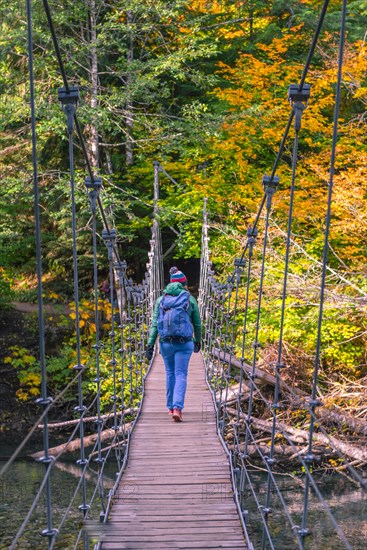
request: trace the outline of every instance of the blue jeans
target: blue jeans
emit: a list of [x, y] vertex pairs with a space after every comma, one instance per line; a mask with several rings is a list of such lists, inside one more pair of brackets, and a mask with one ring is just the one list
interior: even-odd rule
[[192, 340], [184, 343], [178, 343], [160, 342], [160, 351], [164, 361], [166, 372], [166, 404], [169, 409], [177, 408], [183, 410], [187, 382], [187, 378], [189, 361], [194, 349], [194, 344]]

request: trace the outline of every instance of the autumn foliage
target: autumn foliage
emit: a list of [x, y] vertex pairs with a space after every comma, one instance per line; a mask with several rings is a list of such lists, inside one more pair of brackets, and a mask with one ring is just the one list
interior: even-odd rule
[[[145, 268], [152, 213], [152, 161], [159, 160], [176, 183], [161, 174], [159, 212], [165, 250], [172, 250], [167, 260], [200, 256], [202, 200], [208, 196], [212, 261], [224, 278], [246, 241], [246, 230], [254, 219], [263, 193], [262, 178], [271, 171], [291, 108], [286, 96], [290, 84], [299, 83], [322, 5], [321, 0], [239, 2], [234, 0], [157, 2], [133, 1], [127, 6], [101, 3], [96, 25], [97, 44], [92, 44], [88, 5], [79, 5], [54, 16], [69, 74], [83, 92], [79, 112], [89, 146], [92, 134], [99, 137], [99, 156], [93, 160], [104, 181], [103, 202], [120, 235], [119, 245], [130, 267], [130, 273], [139, 279]], [[349, 1], [334, 182], [322, 360], [326, 376], [362, 376], [366, 375], [366, 220], [367, 216], [366, 147], [367, 62], [365, 36], [367, 17], [365, 2]], [[314, 349], [327, 192], [330, 176], [330, 156], [335, 95], [341, 2], [332, 1], [306, 79], [311, 87], [311, 96], [303, 115], [297, 155], [296, 183], [285, 339], [296, 364], [300, 348], [311, 366]], [[24, 21], [18, 22], [15, 3], [2, 19], [0, 162], [4, 200], [0, 208], [0, 242], [3, 256], [0, 287], [10, 293], [8, 280], [29, 276], [34, 270], [33, 204], [27, 78], [27, 58]], [[57, 101], [57, 88], [61, 83], [42, 10], [35, 12], [35, 50], [41, 208], [42, 214], [44, 269], [51, 276], [46, 284], [72, 299], [70, 211], [65, 122]], [[294, 132], [292, 128], [277, 172], [281, 183], [274, 197], [270, 228], [261, 339], [267, 354], [276, 341], [279, 327], [278, 307], [283, 272]], [[84, 189], [85, 165], [77, 150], [77, 197], [79, 258], [82, 286], [87, 296], [92, 287], [90, 212]], [[92, 46], [97, 48], [98, 74], [97, 93], [93, 88]], [[81, 317], [81, 330], [90, 333], [93, 329], [87, 317]], [[263, 222], [261, 217], [256, 259], [260, 256]], [[106, 266], [102, 246], [98, 259], [101, 270]], [[256, 300], [256, 267], [252, 306]], [[307, 371], [307, 360], [298, 366]]]

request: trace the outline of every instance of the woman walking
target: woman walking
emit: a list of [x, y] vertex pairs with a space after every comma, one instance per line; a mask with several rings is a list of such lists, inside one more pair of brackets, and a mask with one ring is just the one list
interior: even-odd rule
[[150, 361], [153, 355], [155, 342], [158, 334], [160, 338], [160, 351], [164, 361], [166, 373], [166, 403], [169, 411], [174, 421], [181, 422], [186, 390], [189, 361], [193, 352], [199, 352], [201, 348], [201, 324], [197, 300], [187, 291], [187, 280], [185, 275], [174, 266], [170, 270], [170, 282], [165, 289], [162, 296], [157, 299], [154, 309], [152, 324], [149, 335], [146, 356]]

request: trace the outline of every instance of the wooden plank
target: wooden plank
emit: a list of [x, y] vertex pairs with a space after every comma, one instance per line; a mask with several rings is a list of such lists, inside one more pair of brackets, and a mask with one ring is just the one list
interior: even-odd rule
[[[110, 522], [111, 525], [134, 525], [138, 529], [141, 525], [145, 528], [149, 529], [153, 526], [158, 528], [161, 524], [169, 526], [171, 525], [176, 526], [177, 522], [176, 516], [172, 519], [170, 516], [164, 518], [161, 516], [151, 516], [142, 521], [138, 521], [134, 518], [122, 518], [120, 517], [115, 520]], [[214, 519], [209, 514], [204, 521], [210, 529], [211, 526], [222, 527], [238, 527], [238, 519], [235, 515], [232, 520], [230, 519], [220, 519], [216, 518]], [[200, 522], [193, 519], [185, 519], [185, 528], [192, 527], [202, 527], [203, 523], [203, 518]]]
[[198, 528], [192, 527], [184, 532], [178, 527], [174, 528], [168, 524], [161, 523], [161, 528], [150, 528], [148, 529], [143, 526], [139, 529], [132, 526], [117, 526], [116, 524], [110, 525], [110, 532], [107, 531], [109, 538], [114, 539], [118, 538], [124, 541], [142, 541], [151, 540], [164, 542], [171, 541], [175, 542], [193, 540], [206, 540], [213, 541], [217, 538], [222, 539], [229, 538], [233, 540], [237, 539], [240, 543], [243, 538], [242, 529], [233, 527], [224, 527], [220, 528], [215, 526]]
[[189, 535], [185, 534], [178, 538], [176, 534], [167, 535], [167, 536], [160, 535], [128, 537], [130, 536], [123, 537], [123, 534], [118, 532], [113, 536], [108, 534], [109, 541], [111, 542], [115, 541], [119, 543], [122, 537], [122, 542], [129, 544], [129, 548], [135, 548], [136, 545], [144, 543], [148, 545], [149, 543], [149, 548], [153, 549], [165, 543], [170, 543], [172, 548], [176, 548], [176, 545], [182, 545], [186, 546], [192, 543], [194, 548], [198, 545], [205, 544], [205, 547], [210, 547], [210, 544], [217, 544], [220, 548], [227, 541], [232, 545], [234, 544], [241, 545], [242, 541], [242, 535], [238, 535], [235, 533], [208, 533]]
[[211, 518], [217, 518], [221, 519], [230, 517], [238, 519], [238, 515], [234, 510], [232, 503], [228, 504], [227, 506], [222, 503], [216, 504], [214, 511], [212, 506], [209, 507], [207, 503], [199, 505], [196, 503], [189, 507], [182, 506], [179, 511], [176, 512], [171, 505], [162, 503], [162, 504], [158, 509], [156, 505], [146, 503], [140, 504], [132, 504], [128, 506], [123, 503], [116, 502], [114, 509], [117, 514], [113, 516], [119, 518], [132, 515], [144, 518], [159, 514], [161, 518], [168, 516], [171, 518], [178, 518], [179, 517], [184, 519], [195, 518], [203, 516], [208, 516]]
[[178, 550], [205, 549], [219, 549], [224, 548], [230, 550], [243, 550], [247, 548], [237, 541], [228, 540], [224, 542], [194, 541], [176, 542], [160, 542], [153, 547], [150, 542], [134, 542], [133, 544], [130, 542], [103, 542], [103, 549], [114, 550], [125, 550], [123, 549], [134, 550], [146, 549], [153, 550], [165, 550], [168, 548]]

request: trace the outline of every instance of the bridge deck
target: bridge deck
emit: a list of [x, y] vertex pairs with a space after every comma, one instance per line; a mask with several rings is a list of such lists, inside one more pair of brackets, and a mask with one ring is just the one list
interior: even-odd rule
[[140, 418], [132, 435], [128, 464], [115, 498], [110, 517], [110, 525], [102, 546], [103, 550], [112, 549], [162, 549], [223, 548], [235, 550], [247, 548], [233, 496], [228, 459], [217, 436], [215, 428], [215, 414], [211, 395], [206, 385], [204, 367], [201, 354], [193, 354], [189, 367], [188, 383], [182, 423], [175, 423], [169, 415], [165, 406], [165, 373], [162, 357], [158, 354], [146, 381], [146, 392]]

